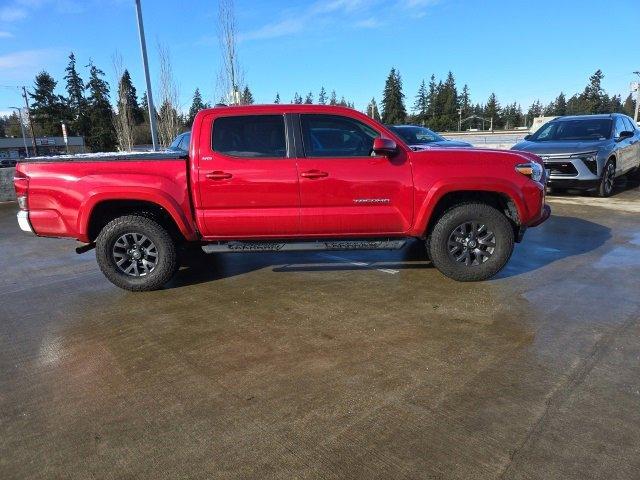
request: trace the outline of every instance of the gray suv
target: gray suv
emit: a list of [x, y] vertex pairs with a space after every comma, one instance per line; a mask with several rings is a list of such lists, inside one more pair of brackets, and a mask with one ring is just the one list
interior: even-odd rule
[[595, 189], [600, 196], [607, 197], [612, 194], [615, 177], [629, 173], [636, 174], [640, 173], [640, 130], [631, 118], [621, 114], [567, 116], [557, 118], [543, 125], [540, 129], [512, 147], [513, 150], [532, 152], [541, 157], [549, 174], [548, 186], [557, 190], [566, 188]]

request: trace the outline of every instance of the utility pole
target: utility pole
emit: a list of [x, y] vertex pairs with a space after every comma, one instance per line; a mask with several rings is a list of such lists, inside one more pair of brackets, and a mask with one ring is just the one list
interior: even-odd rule
[[153, 148], [154, 152], [158, 150], [157, 134], [157, 130], [155, 112], [149, 71], [146, 45], [140, 0], [135, 0], [138, 26], [141, 50], [146, 83], [150, 126]]
[[25, 103], [28, 121], [31, 133], [34, 156], [38, 156], [36, 141], [33, 124], [28, 99], [26, 87], [22, 85], [23, 96]]
[[458, 126], [458, 131], [461, 131], [462, 116], [462, 108], [458, 108], [459, 119]]
[[[636, 100], [635, 105], [634, 122], [635, 120], [637, 126], [638, 120], [639, 111], [640, 103], [640, 83], [636, 83]], [[635, 74], [640, 78], [640, 71], [634, 71], [636, 72], [632, 72]]]
[[12, 109], [17, 111], [21, 130], [24, 145], [26, 154], [26, 157], [29, 158], [29, 152], [27, 144], [26, 138], [22, 116], [21, 109], [17, 107], [9, 107]]

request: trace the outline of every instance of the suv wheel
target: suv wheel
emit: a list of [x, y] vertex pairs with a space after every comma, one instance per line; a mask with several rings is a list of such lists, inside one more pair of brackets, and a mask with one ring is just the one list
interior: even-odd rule
[[597, 192], [599, 197], [609, 197], [613, 193], [613, 189], [615, 181], [615, 164], [612, 160], [608, 160], [604, 167], [602, 176], [599, 187]]
[[481, 203], [468, 203], [451, 208], [438, 220], [431, 234], [429, 245], [430, 255], [434, 265], [441, 273], [457, 281], [478, 281], [490, 278], [502, 269], [512, 254], [514, 246], [514, 234], [512, 226], [504, 214], [491, 206]]
[[99, 267], [108, 280], [118, 287], [132, 291], [148, 291], [160, 288], [172, 278], [178, 267], [176, 255], [176, 244], [167, 231], [155, 221], [147, 217], [136, 215], [130, 215], [114, 219], [103, 228], [96, 241], [96, 256]]

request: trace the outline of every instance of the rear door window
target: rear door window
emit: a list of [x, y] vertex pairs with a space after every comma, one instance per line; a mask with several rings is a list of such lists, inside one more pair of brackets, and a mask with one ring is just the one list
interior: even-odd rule
[[236, 157], [261, 158], [286, 158], [286, 146], [284, 120], [283, 115], [251, 115], [241, 116], [218, 117], [213, 121], [212, 146], [213, 151]]
[[631, 131], [634, 132], [635, 130], [635, 128], [632, 121], [628, 118], [626, 117], [622, 117], [625, 124], [625, 128], [627, 131]]

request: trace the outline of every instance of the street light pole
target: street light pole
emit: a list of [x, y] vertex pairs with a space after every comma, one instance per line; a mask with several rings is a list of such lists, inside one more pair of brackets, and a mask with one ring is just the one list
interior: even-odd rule
[[151, 134], [154, 152], [158, 150], [155, 110], [153, 99], [148, 63], [146, 44], [140, 0], [135, 0], [138, 26], [143, 64], [145, 75], [147, 94], [147, 101], [148, 105]]
[[27, 94], [26, 86], [22, 86], [23, 96], [25, 103], [27, 115], [28, 120], [31, 133], [33, 150], [34, 156], [38, 156], [37, 145], [33, 125]]
[[[638, 120], [639, 111], [640, 103], [640, 84], [639, 82], [636, 88], [636, 98], [635, 107], [634, 120], [637, 126]], [[640, 71], [635, 71], [634, 74], [638, 75], [639, 79], [640, 77]]]
[[22, 116], [21, 109], [17, 107], [8, 107], [10, 108], [17, 111], [21, 130], [24, 146], [26, 154], [26, 157], [29, 158], [29, 152], [27, 144], [26, 138], [23, 121], [22, 120]]

